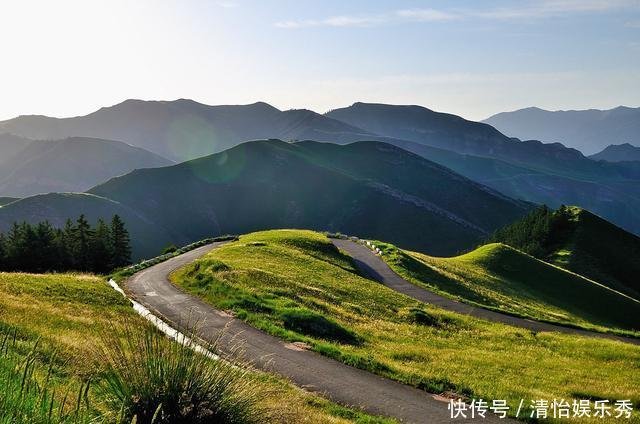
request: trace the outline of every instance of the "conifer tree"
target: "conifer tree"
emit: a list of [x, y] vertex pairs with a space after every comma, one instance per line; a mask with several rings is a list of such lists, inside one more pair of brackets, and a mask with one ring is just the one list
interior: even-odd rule
[[92, 266], [92, 271], [100, 273], [105, 273], [112, 269], [113, 248], [112, 247], [111, 230], [104, 220], [99, 219], [92, 237], [91, 244]]
[[114, 215], [111, 225], [111, 233], [113, 254], [112, 259], [112, 264], [114, 268], [122, 267], [131, 263], [131, 251], [129, 234], [125, 227], [124, 223], [118, 215]]
[[75, 244], [74, 255], [77, 261], [78, 270], [82, 271], [86, 271], [90, 270], [91, 264], [91, 258], [90, 245], [92, 237], [92, 230], [90, 225], [83, 214], [77, 219], [77, 224], [75, 238]]

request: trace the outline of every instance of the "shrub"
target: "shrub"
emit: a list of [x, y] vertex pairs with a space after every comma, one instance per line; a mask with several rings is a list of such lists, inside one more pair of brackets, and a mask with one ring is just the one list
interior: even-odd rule
[[435, 327], [442, 327], [457, 324], [456, 320], [445, 316], [439, 316], [429, 312], [421, 308], [417, 307], [412, 307], [406, 312], [406, 316], [409, 322], [421, 325]]
[[[135, 418], [137, 423], [202, 423], [206, 422], [225, 423], [260, 423], [265, 421], [265, 412], [258, 404], [262, 394], [262, 386], [249, 376], [247, 366], [237, 366], [224, 359], [213, 359], [204, 354], [196, 352], [192, 343], [181, 344], [170, 340], [152, 328], [137, 329], [125, 324], [123, 334], [112, 334], [105, 336], [98, 357], [105, 367], [104, 377], [99, 384], [106, 401], [114, 408], [122, 410], [123, 419], [128, 422]], [[210, 352], [216, 352], [216, 343], [203, 345]]]
[[348, 344], [359, 344], [358, 336], [350, 330], [343, 327], [339, 324], [325, 317], [307, 309], [299, 308], [287, 309], [281, 312], [280, 316], [286, 329], [327, 340]]
[[163, 249], [160, 254], [163, 255], [176, 252], [179, 249], [174, 244], [170, 244]]

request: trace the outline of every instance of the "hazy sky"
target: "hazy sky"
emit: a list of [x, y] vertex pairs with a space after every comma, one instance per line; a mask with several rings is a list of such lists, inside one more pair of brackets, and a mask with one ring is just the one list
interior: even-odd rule
[[358, 101], [417, 104], [479, 120], [494, 113], [534, 105], [549, 109], [608, 108], [619, 105], [640, 106], [640, 0], [441, 1], [215, 0], [56, 1], [2, 0], [0, 11], [0, 120], [21, 114], [78, 115], [131, 98], [152, 99], [191, 98], [207, 104], [237, 104], [264, 100], [282, 109], [306, 107], [322, 112]]

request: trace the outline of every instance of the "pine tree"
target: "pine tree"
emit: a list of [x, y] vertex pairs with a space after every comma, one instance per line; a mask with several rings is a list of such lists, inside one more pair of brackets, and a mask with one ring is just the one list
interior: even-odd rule
[[112, 245], [111, 231], [108, 225], [101, 219], [99, 219], [91, 241], [92, 269], [94, 272], [105, 273], [112, 269], [113, 250]]
[[92, 237], [92, 230], [90, 225], [83, 214], [79, 216], [77, 222], [74, 253], [77, 263], [77, 267], [79, 271], [89, 271], [91, 267], [91, 258], [90, 245]]
[[131, 254], [130, 239], [128, 231], [127, 231], [124, 223], [118, 215], [114, 215], [111, 225], [111, 234], [113, 254], [112, 257], [112, 266], [115, 268], [121, 267], [131, 263]]

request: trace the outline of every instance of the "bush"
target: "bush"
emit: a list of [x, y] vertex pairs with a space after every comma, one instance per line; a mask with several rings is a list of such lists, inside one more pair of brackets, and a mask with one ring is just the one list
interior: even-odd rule
[[[101, 364], [105, 364], [104, 378], [100, 383], [100, 388], [109, 405], [122, 411], [123, 419], [128, 422], [135, 418], [137, 423], [239, 423], [263, 423], [267, 417], [258, 403], [262, 396], [262, 386], [249, 376], [246, 367], [233, 365], [225, 359], [214, 359], [195, 351], [192, 344], [180, 344], [170, 340], [152, 328], [136, 329], [126, 325], [123, 334], [112, 334], [105, 337], [102, 348], [98, 354]], [[203, 345], [210, 352], [216, 352], [216, 344]]]
[[457, 324], [455, 320], [448, 317], [436, 315], [418, 307], [411, 307], [406, 313], [408, 321], [417, 324], [426, 326], [437, 327], [443, 327], [448, 325], [452, 325]]
[[280, 316], [286, 329], [293, 331], [327, 340], [348, 344], [359, 344], [358, 336], [350, 330], [343, 327], [339, 324], [325, 317], [307, 309], [297, 308], [287, 309], [281, 312]]
[[163, 249], [160, 254], [163, 255], [176, 252], [179, 249], [174, 244], [170, 244]]

